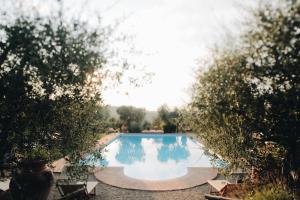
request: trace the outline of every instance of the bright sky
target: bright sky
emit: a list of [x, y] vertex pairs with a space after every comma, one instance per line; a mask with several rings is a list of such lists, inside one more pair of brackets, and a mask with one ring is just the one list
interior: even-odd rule
[[[189, 101], [189, 89], [194, 79], [194, 72], [197, 67], [197, 60], [209, 56], [209, 48], [217, 42], [221, 41], [224, 35], [229, 31], [235, 34], [241, 30], [238, 25], [244, 17], [245, 11], [240, 4], [238, 0], [114, 0], [65, 0], [64, 3], [66, 10], [73, 9], [75, 14], [84, 16], [89, 20], [96, 15], [101, 15], [103, 19], [103, 24], [113, 24], [117, 20], [123, 19], [118, 28], [118, 32], [134, 37], [127, 42], [128, 48], [134, 45], [134, 49], [143, 53], [135, 54], [125, 53], [123, 56], [127, 57], [129, 62], [137, 66], [137, 70], [129, 70], [126, 76], [140, 77], [141, 71], [145, 71], [153, 74], [152, 78], [150, 83], [146, 83], [141, 87], [134, 87], [127, 82], [117, 87], [108, 89], [103, 93], [103, 97], [106, 104], [115, 105], [132, 105], [138, 107], [143, 107], [149, 110], [156, 110], [161, 104], [166, 104], [171, 107], [183, 105]], [[19, 0], [22, 2], [29, 2], [36, 5], [39, 10], [49, 10], [49, 7], [53, 6], [53, 1], [33, 0]], [[245, 0], [242, 4], [252, 5], [257, 0]]]
[[[221, 39], [227, 31], [237, 32], [238, 28], [237, 24], [243, 16], [243, 10], [236, 0], [147, 0], [122, 0], [111, 4], [103, 15], [104, 20], [112, 20], [119, 17], [126, 16], [127, 18], [121, 25], [120, 30], [125, 33], [134, 35], [133, 43], [135, 48], [142, 51], [142, 55], [131, 56], [130, 61], [134, 63], [138, 66], [145, 66], [145, 70], [154, 74], [150, 83], [138, 88], [125, 84], [118, 88], [105, 91], [104, 96], [105, 102], [112, 105], [133, 105], [139, 107], [144, 107], [150, 110], [156, 110], [161, 104], [166, 104], [172, 107], [177, 106], [181, 106], [189, 101], [189, 89], [194, 79], [194, 72], [197, 67], [197, 60], [207, 56], [209, 51], [208, 48]], [[129, 71], [133, 76], [135, 71]], [[103, 5], [108, 5], [103, 1]]]

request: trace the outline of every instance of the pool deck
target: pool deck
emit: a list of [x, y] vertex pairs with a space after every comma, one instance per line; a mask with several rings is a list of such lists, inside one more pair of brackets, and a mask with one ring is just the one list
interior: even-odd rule
[[183, 176], [178, 178], [160, 181], [151, 181], [134, 179], [126, 176], [123, 172], [123, 167], [106, 167], [108, 168], [96, 169], [95, 174], [96, 179], [106, 184], [117, 187], [127, 189], [141, 190], [152, 191], [165, 191], [180, 190], [195, 187], [207, 183], [207, 180], [211, 180], [216, 178], [218, 173], [217, 169], [208, 167], [189, 167], [187, 174]]
[[97, 148], [104, 145], [108, 144], [109, 142], [113, 140], [121, 134], [119, 133], [112, 133], [107, 135], [106, 135], [99, 140], [98, 140], [96, 144], [96, 148]]
[[[206, 176], [210, 173], [215, 174], [218, 170], [212, 171], [207, 171], [208, 169], [201, 168], [202, 170], [190, 168], [189, 171], [192, 172], [178, 179], [174, 179], [167, 181], [160, 181], [153, 188], [161, 187], [157, 190], [149, 190], [133, 189], [129, 189], [128, 182], [122, 182], [125, 180], [133, 181], [133, 185], [138, 185], [142, 183], [146, 186], [148, 181], [142, 181], [134, 179], [127, 177], [123, 174], [123, 169], [117, 169], [105, 168], [100, 170], [95, 168], [95, 173], [90, 175], [89, 180], [96, 181], [98, 179], [99, 183], [96, 190], [97, 194], [93, 200], [108, 200], [115, 199], [122, 200], [120, 199], [134, 200], [138, 199], [149, 200], [180, 200], [184, 199], [195, 200], [204, 200], [204, 194], [210, 191], [206, 180], [213, 179]], [[53, 163], [55, 175], [58, 180], [62, 173], [61, 173], [67, 161], [63, 158], [58, 160]], [[98, 141], [97, 145], [101, 146], [106, 144], [116, 138], [120, 134], [114, 133], [105, 136]], [[106, 184], [104, 179], [109, 179], [109, 174], [113, 174], [114, 178], [110, 177], [110, 181], [120, 182], [118, 173], [120, 173], [122, 177], [126, 178], [121, 182], [125, 187], [114, 186], [107, 183]], [[50, 200], [55, 200], [61, 197], [55, 186], [51, 191]], [[173, 190], [161, 190], [162, 187], [166, 188], [166, 185], [170, 184], [169, 181], [173, 181], [172, 185], [174, 186]], [[191, 181], [190, 183], [185, 183], [179, 181], [183, 179]], [[187, 134], [195, 139], [199, 139], [195, 135], [191, 134]], [[187, 189], [179, 189], [180, 184], [181, 186]], [[192, 175], [199, 178], [193, 179]], [[193, 182], [197, 179], [200, 181], [198, 182]], [[99, 177], [104, 178], [99, 181]], [[152, 185], [154, 181], [150, 181]], [[208, 168], [211, 170], [214, 168]], [[218, 176], [216, 179], [220, 179]]]
[[[178, 178], [160, 181], [152, 181], [142, 180], [131, 178], [125, 175], [124, 176], [123, 167], [107, 167], [105, 168], [96, 168], [94, 174], [97, 180], [103, 183], [120, 188], [127, 189], [141, 190], [148, 191], [167, 191], [180, 190], [194, 187], [199, 186], [205, 184], [209, 180], [215, 179], [217, 177], [218, 171], [216, 168], [208, 167], [189, 167], [187, 174], [183, 176]], [[108, 143], [118, 136], [120, 134], [111, 134], [104, 137], [99, 141], [99, 145], [104, 145]], [[194, 135], [189, 133], [187, 135], [197, 140], [197, 137]]]
[[[111, 186], [100, 181], [96, 187], [96, 196], [91, 199], [95, 200], [151, 200], [205, 200], [204, 195], [210, 191], [209, 185], [205, 184], [198, 186], [186, 189], [181, 190], [163, 191], [153, 191], [139, 190], [127, 189]], [[51, 193], [48, 199], [51, 200], [56, 200], [62, 197], [61, 196], [58, 191], [56, 187], [54, 186], [51, 191]], [[95, 181], [97, 180], [92, 173], [89, 177], [89, 181]], [[224, 177], [219, 176], [215, 179], [224, 179]], [[54, 175], [59, 176], [59, 173]]]
[[[135, 179], [126, 176], [123, 171], [123, 167], [108, 167], [104, 168], [96, 168], [94, 172], [96, 179], [105, 184], [116, 187], [125, 189], [129, 189], [149, 191], [167, 191], [180, 190], [184, 189], [191, 188], [205, 184], [209, 180], [215, 179], [217, 177], [218, 171], [216, 168], [204, 167], [189, 167], [187, 174], [183, 176], [178, 178], [160, 181], [151, 181]], [[96, 148], [107, 144], [114, 139], [119, 136], [119, 133], [115, 133], [104, 136], [96, 143]], [[66, 159], [62, 158], [52, 163], [54, 173], [61, 173], [64, 167], [67, 163]], [[194, 134], [186, 134], [192, 137], [197, 140]]]

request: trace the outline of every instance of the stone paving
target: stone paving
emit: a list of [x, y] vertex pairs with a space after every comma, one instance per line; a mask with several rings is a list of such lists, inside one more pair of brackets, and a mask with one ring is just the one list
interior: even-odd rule
[[206, 184], [192, 188], [180, 190], [172, 191], [161, 191], [157, 192], [151, 191], [133, 190], [127, 189], [123, 189], [107, 185], [103, 183], [99, 183], [97, 187], [97, 194], [96, 198], [93, 199], [98, 200], [130, 200], [200, 200], [204, 199], [204, 193], [208, 193], [209, 187], [208, 189], [208, 184]]
[[[208, 184], [206, 184], [187, 189], [171, 191], [147, 191], [139, 190], [125, 189], [112, 186], [106, 184], [101, 182], [100, 181], [96, 188], [96, 197], [92, 198], [95, 200], [200, 200], [204, 199], [204, 193], [208, 193], [209, 189]], [[55, 186], [54, 186], [51, 194], [49, 200], [55, 200], [61, 197], [60, 196]], [[92, 180], [96, 180], [92, 174], [89, 179]]]

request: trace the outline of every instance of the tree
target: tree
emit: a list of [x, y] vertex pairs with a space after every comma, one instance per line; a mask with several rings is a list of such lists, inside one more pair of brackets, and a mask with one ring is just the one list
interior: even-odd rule
[[117, 130], [122, 126], [120, 121], [117, 119], [113, 117], [111, 118], [109, 118], [108, 121], [108, 128], [112, 128], [113, 130]]
[[84, 24], [79, 22], [68, 24], [57, 18], [32, 18], [23, 16], [12, 22], [1, 21], [0, 29], [1, 33], [0, 50], [0, 170], [6, 165], [18, 164], [21, 160], [34, 158], [33, 149], [40, 149], [45, 152], [42, 157], [49, 162], [66, 155], [74, 159], [79, 159], [82, 152], [87, 151], [94, 142], [101, 117], [98, 112], [101, 105], [101, 92], [100, 88], [103, 75], [98, 71], [106, 64], [106, 58], [103, 53], [104, 35], [103, 28], [92, 29]]
[[162, 122], [159, 117], [158, 117], [154, 118], [154, 119], [152, 123], [152, 128], [155, 130], [161, 130], [162, 128], [161, 122], [162, 124]]
[[178, 126], [177, 128], [179, 132], [190, 132], [191, 128], [190, 129], [190, 124], [188, 119], [191, 117], [190, 114], [189, 108], [187, 105], [186, 107], [182, 107], [179, 111], [179, 113], [177, 118], [177, 122]]
[[142, 125], [143, 130], [150, 130], [151, 128], [151, 123], [149, 121], [145, 120], [143, 123], [143, 127]]
[[161, 127], [164, 131], [164, 133], [171, 133], [176, 132], [178, 131], [179, 117], [179, 111], [176, 107], [175, 109], [171, 111], [168, 107], [167, 105], [163, 105], [159, 108], [158, 109], [158, 116], [156, 120], [154, 121], [160, 121], [160, 125]]
[[299, 18], [300, 8], [299, 2], [295, 3], [286, 1], [275, 8], [270, 5], [265, 5], [255, 13], [255, 20], [243, 36], [242, 41], [236, 48], [217, 49], [207, 72], [199, 72], [194, 88], [193, 97], [190, 110], [191, 114], [188, 119], [193, 130], [200, 135], [207, 148], [226, 161], [233, 167], [253, 168], [260, 174], [260, 178], [265, 178], [270, 181], [269, 177], [277, 178], [282, 176], [299, 187], [300, 159], [299, 103], [300, 61], [299, 57], [300, 41], [300, 22]]
[[128, 131], [132, 133], [133, 132], [138, 133], [136, 132], [141, 132], [142, 124], [143, 121], [145, 116], [145, 109], [137, 108], [130, 106], [122, 106], [117, 109], [117, 114], [118, 112], [121, 123], [127, 127]]

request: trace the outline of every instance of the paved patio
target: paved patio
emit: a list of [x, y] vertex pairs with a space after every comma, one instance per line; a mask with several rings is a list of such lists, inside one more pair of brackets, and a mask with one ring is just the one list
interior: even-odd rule
[[[146, 200], [204, 200], [204, 194], [209, 192], [208, 184], [205, 184], [191, 188], [187, 189], [171, 191], [150, 191], [136, 190], [120, 188], [108, 185], [104, 183], [100, 182], [99, 183], [96, 188], [96, 196], [93, 200], [141, 200], [139, 199]], [[54, 186], [51, 194], [49, 200], [57, 200], [60, 196], [55, 186]], [[92, 174], [89, 179], [92, 180], [97, 180]]]
[[137, 200], [141, 200], [139, 199], [146, 200], [200, 200], [204, 199], [204, 194], [209, 192], [208, 184], [187, 189], [174, 191], [148, 191], [136, 190], [124, 189], [111, 186], [108, 185], [103, 183], [99, 183], [97, 187], [97, 194], [98, 196], [94, 199], [101, 200]]

